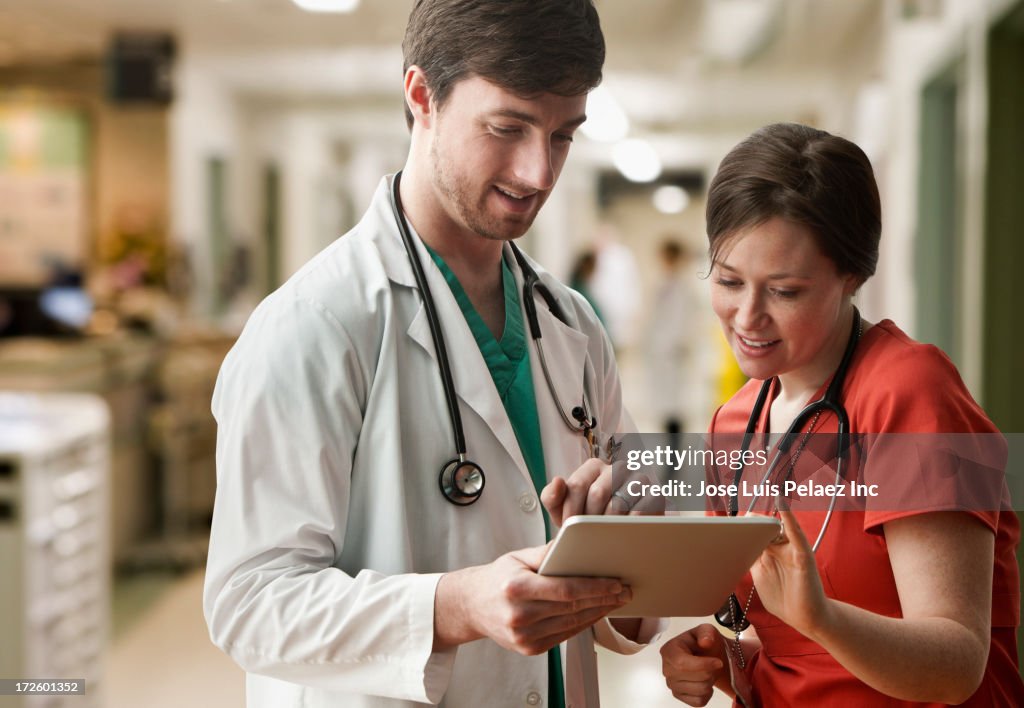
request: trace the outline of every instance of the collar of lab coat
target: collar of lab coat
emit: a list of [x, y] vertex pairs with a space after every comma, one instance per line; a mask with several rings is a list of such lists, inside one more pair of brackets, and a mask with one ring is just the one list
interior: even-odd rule
[[[457, 396], [479, 416], [529, 481], [529, 473], [509, 419], [472, 333], [447, 283], [420, 239], [410, 227], [418, 256], [423, 267], [441, 324]], [[537, 313], [549, 369], [560, 401], [567, 407], [566, 414], [582, 399], [588, 339], [585, 334], [563, 323], [550, 312], [540, 297], [536, 295], [538, 302]], [[415, 288], [415, 278], [390, 206], [390, 178], [384, 178], [378, 188], [368, 216], [372, 218], [370, 233], [380, 255], [387, 276], [395, 284]], [[531, 340], [528, 344], [533, 382], [549, 475], [571, 472], [574, 467], [563, 469], [570, 462], [557, 452], [561, 448], [553, 432], [568, 432], [544, 377], [537, 354], [536, 343]], [[420, 307], [406, 333], [436, 361], [436, 357], [426, 311], [421, 301]], [[505, 256], [515, 277], [518, 290], [522, 294], [523, 276], [506, 244]], [[467, 432], [467, 454], [472, 460], [474, 443]], [[565, 298], [561, 297], [563, 311], [574, 312]], [[553, 292], [558, 294], [560, 289], [551, 285], [549, 277], [543, 274]]]

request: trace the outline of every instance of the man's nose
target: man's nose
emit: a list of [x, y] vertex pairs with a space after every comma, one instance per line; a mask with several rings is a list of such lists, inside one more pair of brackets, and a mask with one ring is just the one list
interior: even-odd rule
[[550, 190], [554, 185], [555, 179], [555, 169], [552, 163], [552, 149], [549, 141], [542, 138], [527, 141], [518, 152], [515, 170], [516, 177], [524, 183], [524, 185], [540, 191]]

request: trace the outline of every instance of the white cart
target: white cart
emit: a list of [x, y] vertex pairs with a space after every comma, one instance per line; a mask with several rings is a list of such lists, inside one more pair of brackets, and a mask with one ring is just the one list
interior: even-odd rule
[[0, 392], [0, 628], [0, 677], [55, 680], [86, 679], [86, 695], [0, 696], [0, 705], [24, 708], [97, 708], [102, 705], [102, 671], [110, 623], [109, 410], [101, 398], [87, 394], [33, 394]]

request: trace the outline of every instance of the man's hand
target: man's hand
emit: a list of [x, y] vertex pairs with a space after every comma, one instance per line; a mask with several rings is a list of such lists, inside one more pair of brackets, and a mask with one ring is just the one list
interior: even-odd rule
[[716, 684], [724, 681], [727, 676], [726, 664], [728, 660], [724, 638], [711, 624], [702, 624], [675, 637], [664, 644], [661, 649], [663, 672], [667, 685], [676, 699], [693, 706], [705, 706], [711, 698]]
[[616, 579], [598, 578], [562, 578], [539, 576], [536, 571], [547, 552], [548, 545], [507, 553], [489, 565], [471, 567], [445, 574], [438, 584], [435, 597], [435, 652], [488, 636], [504, 648], [526, 655], [540, 654], [591, 626], [611, 611], [627, 603], [631, 598], [631, 591]]
[[[560, 527], [569, 518], [577, 514], [600, 515], [663, 515], [665, 510], [665, 498], [651, 495], [633, 497], [627, 493], [626, 483], [629, 478], [622, 469], [618, 481], [624, 486], [617, 490], [613, 486], [614, 479], [613, 466], [594, 457], [585, 462], [566, 479], [556, 477], [542, 490], [541, 499], [555, 526]], [[631, 477], [643, 485], [653, 483], [646, 475]]]
[[566, 479], [555, 477], [541, 492], [541, 500], [548, 512], [554, 525], [559, 528], [567, 518], [580, 514], [608, 514], [625, 513], [617, 505], [612, 503], [612, 466], [596, 458], [591, 458], [586, 461]]

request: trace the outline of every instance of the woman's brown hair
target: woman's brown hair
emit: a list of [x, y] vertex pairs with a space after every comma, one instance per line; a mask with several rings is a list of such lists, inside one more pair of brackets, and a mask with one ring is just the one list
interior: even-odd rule
[[862, 150], [852, 142], [824, 131], [793, 123], [777, 123], [759, 129], [732, 149], [723, 160], [709, 188], [706, 216], [711, 264], [715, 263], [723, 246], [733, 235], [777, 217], [807, 226], [815, 235], [824, 254], [832, 260], [841, 274], [854, 274], [862, 283], [874, 274], [877, 265], [881, 227], [881, 211], [878, 189], [870, 162]]

